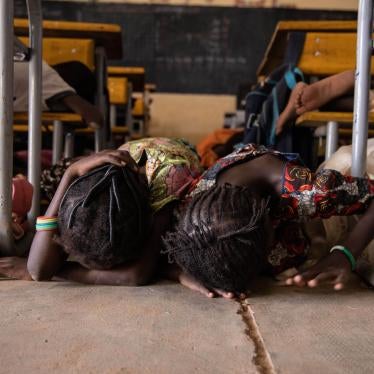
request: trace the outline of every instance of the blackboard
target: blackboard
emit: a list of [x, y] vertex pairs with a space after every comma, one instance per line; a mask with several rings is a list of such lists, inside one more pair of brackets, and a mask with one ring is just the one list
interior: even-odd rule
[[[113, 65], [144, 66], [146, 70], [146, 80], [156, 84], [158, 92], [235, 94], [240, 83], [255, 82], [257, 69], [276, 25], [279, 20], [316, 19], [356, 19], [356, 12], [317, 11], [280, 8], [276, 9], [260, 8], [204, 7], [158, 5], [109, 4], [75, 3], [55, 1], [43, 1], [43, 17], [47, 19], [110, 23], [120, 24], [123, 29], [123, 43], [124, 59], [120, 61], [111, 61]], [[26, 16], [25, 0], [15, 0], [15, 14], [19, 17]]]

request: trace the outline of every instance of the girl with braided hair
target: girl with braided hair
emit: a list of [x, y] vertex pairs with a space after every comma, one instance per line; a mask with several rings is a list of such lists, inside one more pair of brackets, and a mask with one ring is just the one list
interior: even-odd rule
[[285, 284], [314, 287], [322, 283], [331, 283], [336, 291], [342, 289], [356, 266], [356, 260], [374, 236], [374, 180], [367, 178], [356, 178], [343, 175], [335, 170], [323, 169], [314, 174], [304, 166], [296, 154], [285, 154], [259, 146], [248, 144], [220, 160], [203, 174], [190, 191], [185, 206], [180, 209], [178, 226], [164, 237], [164, 241], [169, 258], [182, 269], [174, 275], [176, 279], [184, 279], [183, 284], [208, 296], [214, 296], [214, 289], [222, 289], [229, 298], [248, 290], [250, 279], [261, 273], [276, 275], [289, 268], [301, 265], [306, 258], [309, 248], [309, 241], [301, 222], [314, 218], [328, 218], [335, 215], [364, 214], [345, 240], [332, 248], [330, 253], [315, 265], [287, 279]]
[[[89, 284], [140, 285], [150, 282], [155, 273], [161, 245], [161, 236], [169, 226], [173, 206], [182, 197], [190, 183], [200, 174], [199, 158], [188, 144], [179, 139], [150, 138], [126, 144], [118, 150], [106, 150], [81, 159], [71, 164], [64, 173], [52, 200], [44, 216], [37, 219], [37, 231], [32, 244], [26, 270], [26, 260], [21, 258], [4, 258], [0, 260], [0, 273], [13, 277], [41, 281], [55, 277]], [[69, 255], [74, 261], [65, 261]]]

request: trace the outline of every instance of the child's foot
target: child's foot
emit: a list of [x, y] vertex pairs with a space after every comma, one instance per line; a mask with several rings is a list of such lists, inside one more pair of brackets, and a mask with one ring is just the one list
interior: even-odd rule
[[285, 108], [279, 117], [276, 126], [276, 135], [279, 135], [283, 130], [286, 124], [291, 120], [296, 118], [298, 114], [297, 112], [302, 106], [302, 98], [305, 88], [309, 86], [303, 82], [298, 82], [292, 91], [290, 95], [289, 100]]

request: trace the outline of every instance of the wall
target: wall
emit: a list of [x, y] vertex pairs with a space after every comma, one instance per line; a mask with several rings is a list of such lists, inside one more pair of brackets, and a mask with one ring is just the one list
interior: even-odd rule
[[155, 136], [182, 137], [195, 144], [199, 141], [207, 134], [222, 126], [225, 112], [235, 111], [235, 96], [225, 95], [208, 95], [155, 93], [152, 95], [153, 101], [151, 107], [151, 120], [150, 135]]

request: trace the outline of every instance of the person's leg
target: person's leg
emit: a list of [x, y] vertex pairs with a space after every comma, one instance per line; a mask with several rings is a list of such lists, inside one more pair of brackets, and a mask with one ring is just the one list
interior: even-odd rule
[[297, 83], [291, 94], [287, 105], [282, 113], [281, 113], [277, 122], [276, 131], [278, 135], [280, 133], [287, 122], [308, 111], [316, 110], [330, 101], [334, 99], [352, 92], [354, 88], [354, 71], [347, 71], [328, 77], [310, 85], [302, 82]]

